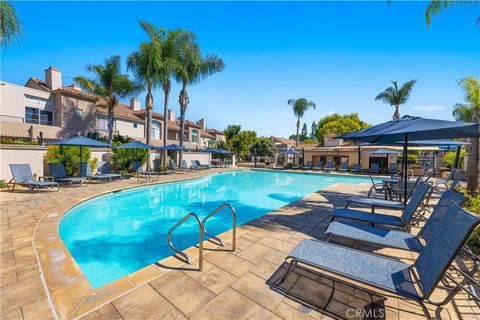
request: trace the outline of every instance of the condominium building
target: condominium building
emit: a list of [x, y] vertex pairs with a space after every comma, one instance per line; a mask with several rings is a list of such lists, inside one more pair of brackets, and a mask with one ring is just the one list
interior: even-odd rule
[[[0, 81], [0, 136], [5, 137], [19, 138], [52, 140], [68, 138], [75, 135], [96, 132], [101, 135], [107, 135], [107, 120], [108, 112], [104, 101], [98, 97], [85, 92], [75, 85], [63, 86], [61, 71], [54, 67], [50, 67], [45, 70], [45, 79], [29, 78], [24, 86]], [[146, 135], [146, 113], [138, 99], [132, 98], [129, 105], [118, 103], [114, 109], [114, 131], [123, 136], [127, 136], [140, 141], [145, 141]], [[186, 121], [184, 134], [186, 147], [196, 149], [205, 147], [215, 140], [226, 140], [223, 132], [212, 129], [207, 129], [205, 119], [196, 122]], [[156, 145], [164, 145], [163, 129], [164, 119], [163, 115], [153, 112], [151, 135], [151, 144]], [[167, 144], [180, 142], [180, 123], [173, 110], [168, 110], [168, 123]]]

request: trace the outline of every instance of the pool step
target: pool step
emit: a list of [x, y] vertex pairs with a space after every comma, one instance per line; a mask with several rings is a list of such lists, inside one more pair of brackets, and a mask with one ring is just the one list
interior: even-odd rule
[[220, 212], [225, 208], [229, 208], [232, 216], [232, 247], [229, 251], [236, 251], [236, 212], [233, 206], [227, 203], [224, 203], [218, 207], [201, 220], [197, 214], [192, 212], [188, 214], [181, 219], [174, 225], [169, 229], [167, 237], [170, 248], [175, 251], [175, 254], [183, 258], [183, 260], [189, 264], [192, 264], [190, 257], [184, 252], [180, 250], [176, 249], [172, 242], [171, 236], [172, 232], [185, 222], [190, 219], [195, 219], [199, 226], [199, 242], [198, 246], [199, 250], [199, 271], [203, 271], [203, 247], [204, 235], [208, 236], [210, 241], [220, 246], [224, 247], [225, 245], [222, 239], [218, 237], [212, 235], [208, 233], [205, 227], [206, 221]]

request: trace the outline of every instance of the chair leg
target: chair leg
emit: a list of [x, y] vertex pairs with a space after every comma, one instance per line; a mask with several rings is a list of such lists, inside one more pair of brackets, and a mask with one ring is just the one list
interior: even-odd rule
[[297, 265], [299, 263], [295, 260], [292, 260], [289, 264], [289, 266], [286, 271], [279, 279], [274, 282], [274, 285], [278, 286], [279, 285], [284, 282], [284, 281], [286, 278]]

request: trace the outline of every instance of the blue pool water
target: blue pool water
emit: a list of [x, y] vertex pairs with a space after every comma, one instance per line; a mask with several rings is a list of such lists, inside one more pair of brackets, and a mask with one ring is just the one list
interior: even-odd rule
[[[167, 233], [169, 228], [189, 212], [196, 212], [201, 218], [225, 202], [234, 206], [237, 213], [237, 225], [243, 224], [251, 220], [335, 183], [354, 184], [369, 182], [366, 178], [334, 175], [324, 175], [263, 171], [239, 171], [221, 173], [198, 179], [188, 181], [135, 188], [94, 198], [71, 209], [60, 222], [60, 236], [83, 272], [93, 287], [97, 288], [173, 254], [167, 243]], [[183, 249], [190, 247], [198, 242], [198, 228], [193, 219], [177, 229], [172, 238], [176, 247]], [[218, 234], [230, 229], [232, 221], [229, 212], [225, 210], [207, 222], [207, 228], [210, 234]]]

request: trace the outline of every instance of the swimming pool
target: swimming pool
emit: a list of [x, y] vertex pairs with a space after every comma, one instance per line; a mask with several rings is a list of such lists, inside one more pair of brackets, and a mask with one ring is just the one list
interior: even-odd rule
[[[316, 191], [336, 183], [355, 184], [369, 182], [369, 178], [322, 174], [309, 174], [251, 170], [219, 173], [193, 180], [134, 188], [97, 197], [77, 205], [66, 213], [59, 226], [60, 237], [93, 287], [97, 288], [122, 277], [173, 254], [167, 243], [168, 229], [189, 212], [195, 212], [202, 218], [223, 203], [229, 203], [236, 208], [238, 226]], [[192, 219], [178, 228], [172, 236], [173, 242], [178, 249], [187, 249], [198, 242], [198, 227]], [[225, 212], [217, 215], [207, 222], [207, 228], [210, 234], [216, 235], [230, 229], [232, 221], [229, 212]]]

